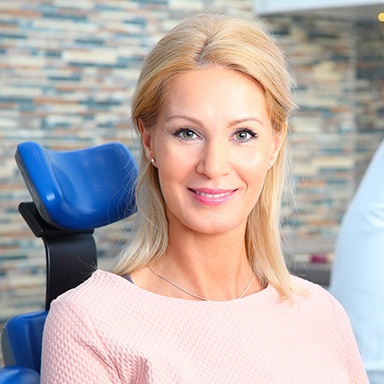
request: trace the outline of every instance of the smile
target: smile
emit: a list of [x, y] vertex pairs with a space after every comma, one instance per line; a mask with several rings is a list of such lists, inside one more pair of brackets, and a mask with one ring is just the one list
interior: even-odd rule
[[228, 190], [198, 189], [194, 189], [188, 188], [195, 200], [201, 204], [206, 205], [215, 206], [224, 204], [230, 200], [235, 194], [237, 190]]
[[230, 195], [233, 192], [231, 191], [230, 191], [222, 193], [206, 193], [199, 191], [193, 191], [198, 195], [203, 196], [210, 199], [218, 199], [223, 198], [226, 196]]

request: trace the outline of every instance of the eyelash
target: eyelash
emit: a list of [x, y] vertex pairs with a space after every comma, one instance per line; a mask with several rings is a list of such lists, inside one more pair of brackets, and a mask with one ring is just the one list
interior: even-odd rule
[[[184, 141], [188, 141], [193, 140], [197, 137], [201, 137], [192, 129], [186, 128], [180, 128], [175, 131], [172, 135]], [[242, 143], [246, 143], [250, 142], [255, 139], [259, 136], [253, 131], [249, 129], [243, 128], [238, 130], [234, 133], [234, 137], [239, 134], [244, 133], [251, 136], [244, 140], [239, 140], [235, 139], [237, 142]], [[182, 137], [182, 134], [187, 133], [189, 132], [191, 133], [195, 136], [192, 138], [188, 138]]]
[[195, 139], [195, 137], [194, 137], [191, 139], [186, 138], [182, 137], [182, 134], [185, 133], [189, 132], [193, 133], [193, 135], [197, 137], [199, 136], [194, 130], [187, 128], [179, 128], [181, 129], [177, 129], [172, 135], [175, 137], [179, 137], [178, 138], [184, 141], [187, 141]]
[[249, 129], [240, 129], [235, 132], [235, 136], [239, 134], [244, 133], [248, 134], [250, 137], [245, 140], [237, 140], [242, 143], [247, 143], [257, 138], [258, 136], [255, 132]]

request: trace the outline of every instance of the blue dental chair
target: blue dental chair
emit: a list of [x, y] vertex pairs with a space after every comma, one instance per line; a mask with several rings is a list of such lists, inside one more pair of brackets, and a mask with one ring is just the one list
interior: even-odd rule
[[45, 310], [32, 313], [18, 315], [8, 320], [4, 327], [1, 338], [1, 343], [5, 366], [0, 369], [0, 384], [34, 384], [40, 382], [40, 370], [43, 327], [51, 302], [61, 294], [85, 281], [97, 267], [97, 252], [93, 233], [95, 228], [108, 225], [129, 216], [135, 212], [135, 187], [138, 171], [137, 164], [129, 151], [123, 144], [114, 142], [80, 150], [66, 151], [56, 151], [47, 149], [35, 142], [25, 142], [18, 145], [15, 157], [18, 166], [32, 198], [32, 202], [20, 203], [19, 211], [35, 236], [41, 238], [45, 245], [47, 268]]

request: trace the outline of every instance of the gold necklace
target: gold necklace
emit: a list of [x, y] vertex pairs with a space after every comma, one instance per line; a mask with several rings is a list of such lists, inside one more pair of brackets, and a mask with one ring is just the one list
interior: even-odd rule
[[[149, 269], [158, 277], [166, 281], [175, 287], [191, 296], [203, 301], [212, 301], [209, 299], [193, 293], [183, 288], [177, 284], [166, 277], [158, 273], [149, 265], [148, 264]], [[250, 280], [248, 284], [243, 292], [237, 299], [239, 299], [243, 297], [248, 291], [252, 284], [254, 278], [254, 274], [252, 271], [252, 275]]]

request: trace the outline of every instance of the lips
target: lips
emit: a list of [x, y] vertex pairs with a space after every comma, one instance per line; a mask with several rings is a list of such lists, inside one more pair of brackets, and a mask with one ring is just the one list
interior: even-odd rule
[[230, 194], [232, 191], [225, 192], [221, 193], [207, 193], [195, 190], [193, 191], [198, 195], [208, 198], [213, 199], [219, 199], [224, 197]]
[[196, 189], [189, 188], [188, 190], [192, 193], [193, 197], [199, 202], [206, 205], [218, 205], [223, 204], [229, 200], [235, 194], [237, 190], [211, 189], [202, 188]]

